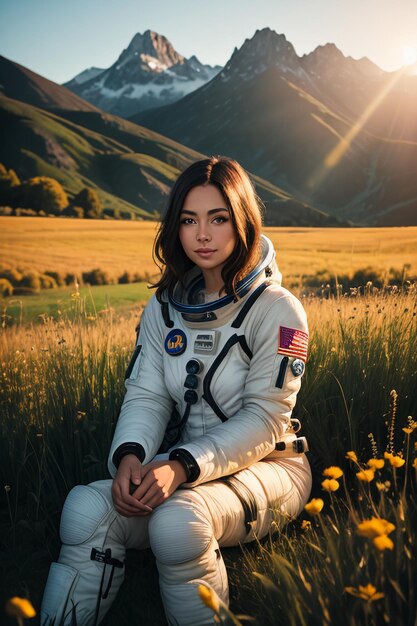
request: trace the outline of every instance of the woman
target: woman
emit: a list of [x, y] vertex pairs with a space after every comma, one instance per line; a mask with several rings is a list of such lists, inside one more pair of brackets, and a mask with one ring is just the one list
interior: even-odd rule
[[164, 265], [162, 276], [143, 314], [137, 344], [126, 375], [126, 393], [110, 451], [109, 468], [114, 479], [75, 487], [67, 498], [62, 515], [60, 532], [63, 543], [58, 563], [52, 563], [42, 606], [42, 622], [69, 616], [74, 605], [80, 626], [98, 623], [109, 608], [122, 581], [125, 549], [151, 547], [158, 565], [161, 592], [168, 623], [194, 626], [214, 623], [212, 611], [201, 603], [195, 586], [200, 579], [210, 584], [224, 601], [228, 601], [228, 579], [219, 546], [231, 546], [267, 535], [273, 521], [278, 526], [299, 513], [310, 495], [311, 471], [304, 453], [306, 440], [297, 437], [291, 416], [304, 368], [308, 341], [306, 317], [300, 302], [282, 287], [271, 242], [261, 235], [261, 215], [255, 192], [245, 171], [232, 159], [212, 157], [193, 164], [181, 174], [173, 187], [155, 245], [156, 258]]

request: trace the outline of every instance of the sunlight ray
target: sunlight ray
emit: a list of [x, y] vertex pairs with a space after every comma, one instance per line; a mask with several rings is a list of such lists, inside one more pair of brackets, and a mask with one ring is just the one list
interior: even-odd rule
[[369, 104], [358, 119], [352, 126], [346, 134], [325, 157], [323, 161], [310, 178], [308, 182], [308, 188], [318, 187], [338, 164], [349, 149], [353, 141], [363, 128], [369, 119], [375, 112], [403, 75], [407, 68], [402, 68], [391, 76], [390, 80], [385, 84], [383, 88]]

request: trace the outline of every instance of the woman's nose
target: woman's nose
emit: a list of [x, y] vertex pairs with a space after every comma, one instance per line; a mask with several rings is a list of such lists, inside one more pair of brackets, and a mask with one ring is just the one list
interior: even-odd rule
[[197, 233], [197, 237], [198, 241], [206, 241], [210, 239], [210, 235], [207, 229], [207, 228], [199, 226]]

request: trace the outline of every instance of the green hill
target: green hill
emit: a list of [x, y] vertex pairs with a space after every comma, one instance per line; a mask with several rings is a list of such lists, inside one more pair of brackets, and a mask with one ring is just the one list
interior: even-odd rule
[[[0, 97], [0, 123], [3, 139], [0, 145], [0, 160], [9, 168], [13, 168], [22, 179], [40, 175], [53, 177], [61, 183], [71, 197], [86, 186], [96, 189], [105, 208], [110, 208], [133, 212], [142, 217], [155, 217], [163, 208], [169, 188], [181, 169], [196, 158], [196, 154], [170, 140], [166, 140], [153, 132], [140, 129], [138, 133], [124, 132], [130, 140], [125, 143], [106, 135], [42, 109], [5, 97]], [[104, 129], [112, 120], [104, 119], [101, 124]], [[93, 121], [102, 114], [88, 113]], [[135, 124], [125, 123], [134, 129]]]
[[[159, 134], [117, 117], [103, 113], [79, 111], [61, 111], [60, 115], [2, 96], [0, 100], [0, 124], [3, 128], [3, 140], [0, 146], [0, 162], [15, 170], [21, 179], [37, 176], [49, 176], [59, 181], [71, 198], [85, 186], [96, 189], [104, 208], [133, 212], [144, 219], [158, 217], [164, 207], [169, 190], [178, 174], [189, 164], [203, 155]], [[267, 207], [266, 224], [307, 226], [312, 225], [340, 225], [341, 222], [305, 203], [300, 202], [281, 189], [258, 177], [254, 177], [258, 193]]]

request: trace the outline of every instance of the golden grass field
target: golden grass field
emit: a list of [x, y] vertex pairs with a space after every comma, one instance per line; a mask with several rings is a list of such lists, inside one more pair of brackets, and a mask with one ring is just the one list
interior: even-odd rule
[[[307, 368], [294, 412], [310, 445], [314, 482], [310, 508], [275, 537], [245, 548], [229, 548], [225, 552], [231, 583], [232, 611], [254, 617], [254, 626], [415, 626], [417, 613], [416, 577], [417, 573], [417, 409], [415, 392], [417, 381], [417, 306], [415, 286], [339, 298], [303, 297], [311, 334]], [[67, 295], [77, 315], [45, 318], [42, 323], [8, 325], [0, 331], [0, 410], [0, 483], [5, 486], [0, 523], [0, 550], [3, 556], [0, 572], [0, 605], [15, 594], [29, 598], [38, 612], [49, 565], [58, 556], [58, 520], [66, 495], [72, 486], [108, 477], [106, 466], [107, 454], [123, 396], [124, 373], [134, 345], [138, 310], [127, 314], [108, 310], [101, 315], [84, 315], [83, 297]], [[102, 626], [133, 624], [166, 626], [152, 553], [128, 553], [127, 580]], [[247, 624], [224, 616], [220, 624]], [[341, 477], [327, 486], [323, 478], [335, 474]], [[369, 473], [369, 460], [378, 459], [378, 469]], [[388, 533], [379, 535], [381, 525]]]
[[[15, 268], [44, 271], [79, 272], [99, 268], [117, 276], [128, 270], [142, 274], [155, 272], [151, 252], [157, 226], [155, 222], [108, 221], [18, 217], [4, 217], [0, 218], [0, 259]], [[263, 231], [273, 241], [277, 254], [278, 263], [284, 278], [284, 284], [297, 285], [306, 276], [313, 276], [321, 272], [333, 278], [342, 274], [352, 276], [355, 271], [369, 267], [382, 276], [387, 275], [392, 267], [400, 273], [405, 265], [409, 265], [408, 276], [416, 277], [417, 271], [417, 227], [335, 229], [267, 227]]]
[[[417, 624], [417, 440], [417, 280], [417, 228], [361, 229], [266, 228], [263, 232], [273, 240], [285, 285], [302, 284], [302, 278], [325, 272], [331, 277], [347, 276], [370, 266], [378, 275], [407, 266], [413, 284], [379, 290], [363, 283], [361, 292], [344, 287], [343, 297], [325, 290], [300, 295], [308, 317], [311, 337], [306, 372], [294, 412], [309, 443], [314, 482], [309, 506], [281, 532], [259, 544], [225, 550], [231, 585], [231, 610], [253, 616], [255, 626], [401, 626]], [[72, 486], [107, 477], [107, 453], [124, 394], [123, 377], [135, 340], [135, 329], [142, 304], [150, 294], [144, 283], [75, 287], [69, 286], [4, 300], [0, 342], [0, 425], [0, 480], [5, 494], [0, 510], [0, 605], [16, 594], [30, 599], [38, 612], [48, 569], [59, 550], [58, 521], [66, 495]], [[17, 269], [79, 273], [98, 267], [117, 276], [128, 269], [133, 273], [152, 273], [151, 251], [157, 223], [1, 217], [0, 253], [2, 261]], [[102, 626], [121, 624], [165, 625], [153, 557], [150, 552], [127, 554], [127, 581]], [[223, 610], [222, 624], [243, 624]], [[322, 479], [336, 475], [330, 482]]]

